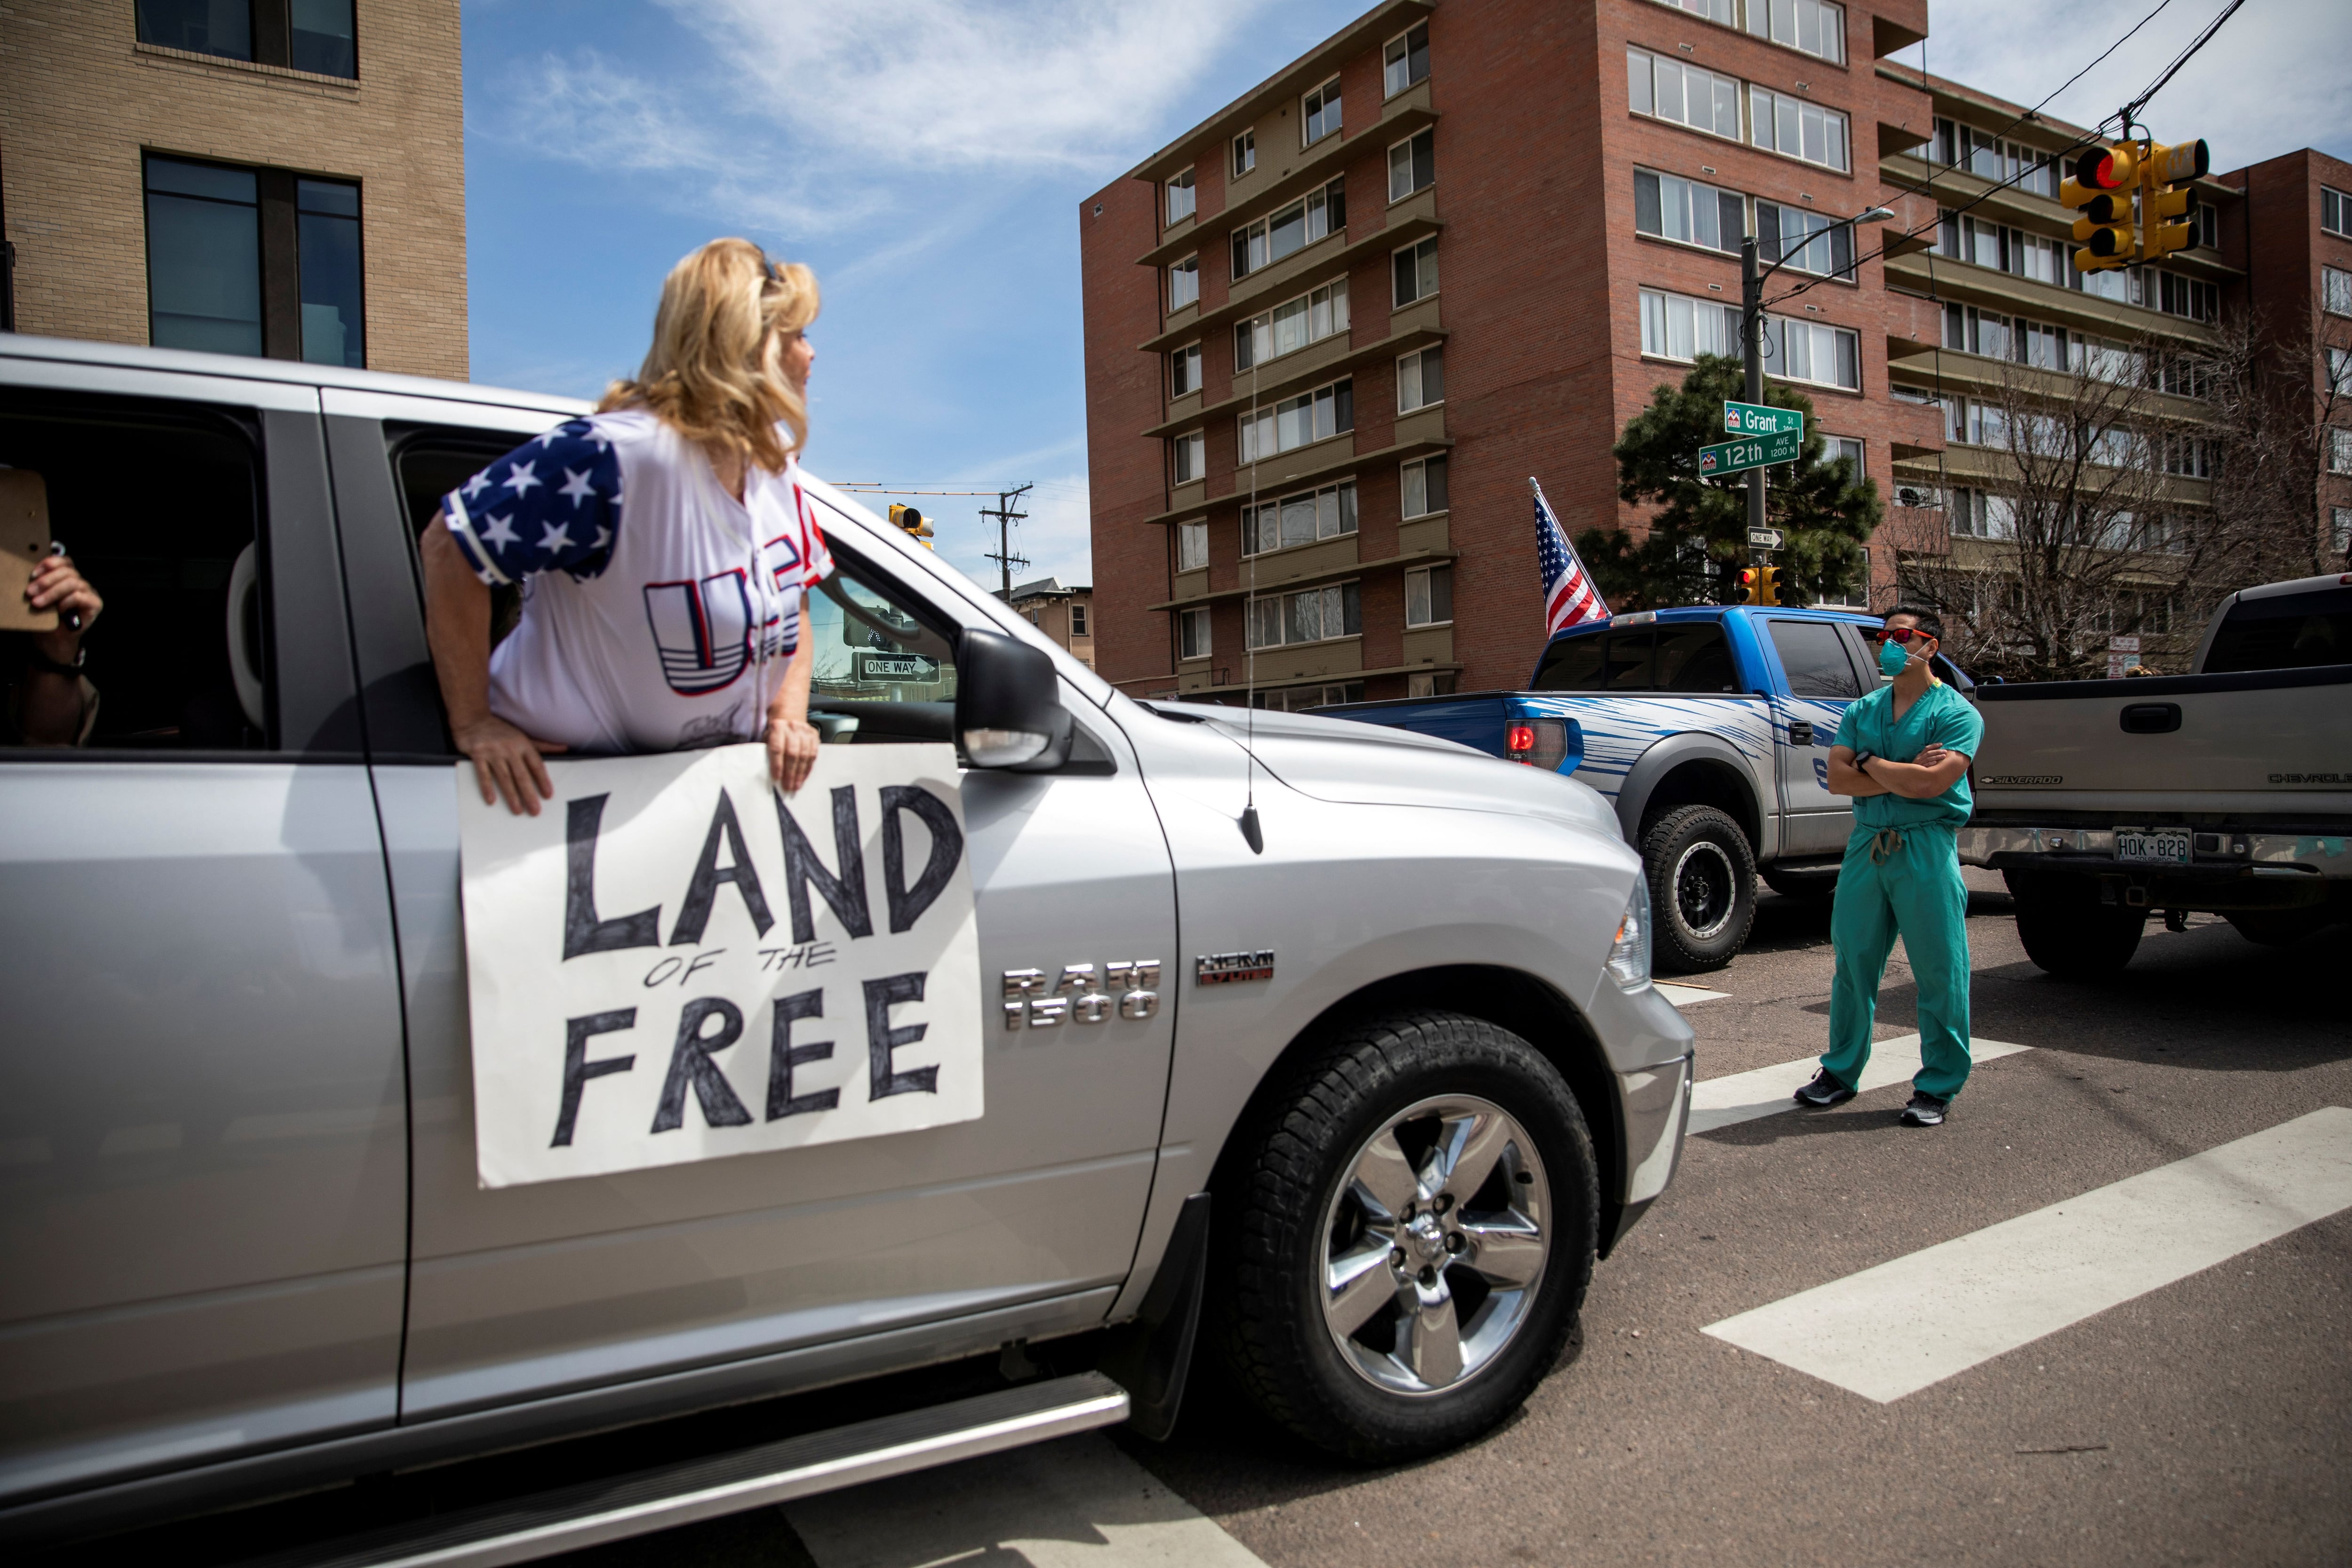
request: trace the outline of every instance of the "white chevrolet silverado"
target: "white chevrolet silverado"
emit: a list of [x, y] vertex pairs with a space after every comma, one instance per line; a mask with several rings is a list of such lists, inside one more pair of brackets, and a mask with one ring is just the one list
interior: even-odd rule
[[[878, 1061], [957, 1009], [984, 1077], [984, 1111], [923, 1129], [501, 1186], [478, 1158], [483, 1054], [587, 1091], [588, 1116], [658, 1073], [624, 1077], [611, 1033], [481, 1038], [470, 1028], [460, 868], [461, 788], [425, 646], [415, 542], [442, 492], [581, 407], [564, 400], [327, 367], [11, 336], [0, 340], [0, 458], [107, 601], [81, 668], [100, 704], [80, 745], [0, 748], [0, 1541], [47, 1543], [821, 1389], [825, 1426], [302, 1550], [307, 1563], [509, 1563], [1106, 1423], [1169, 1430], [1197, 1338], [1273, 1422], [1356, 1461], [1390, 1461], [1471, 1439], [1525, 1400], [1571, 1333], [1592, 1268], [1666, 1186], [1686, 1124], [1693, 1035], [1651, 984], [1647, 885], [1608, 805], [1583, 784], [1423, 736], [1337, 721], [1132, 701], [847, 496], [811, 482], [840, 570], [813, 599], [816, 718], [829, 742], [929, 756], [957, 807], [980, 976], [867, 1005]], [[778, 976], [774, 1050], [679, 1037], [700, 1103], [796, 1109], [825, 1071], [861, 1100], [866, 1058], [855, 1008], [826, 1014], [841, 1048], [795, 1043]], [[1003, 1376], [971, 1395], [910, 1410], [871, 1393], [876, 1375], [978, 1357]], [[627, 924], [609, 887], [583, 811], [582, 930]], [[894, 836], [864, 850], [859, 879], [899, 874]], [[847, 813], [841, 876], [861, 853]]]
[[2015, 898], [2018, 930], [2030, 958], [2044, 971], [2068, 976], [2112, 973], [2128, 963], [2151, 912], [2178, 925], [2189, 911], [2220, 912], [2252, 941], [2285, 943], [2352, 915], [2352, 573], [2273, 584], [2232, 594], [2211, 616], [2189, 675], [1979, 687], [1985, 732], [1974, 775], [1976, 814], [1959, 837], [1963, 862], [2001, 870]]

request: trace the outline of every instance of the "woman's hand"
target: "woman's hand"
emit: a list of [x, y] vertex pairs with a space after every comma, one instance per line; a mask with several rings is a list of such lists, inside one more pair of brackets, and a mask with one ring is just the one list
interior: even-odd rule
[[464, 723], [453, 723], [453, 737], [457, 749], [473, 761], [485, 804], [494, 804], [502, 795], [513, 814], [538, 816], [541, 798], [552, 800], [554, 791], [541, 754], [561, 752], [568, 749], [563, 744], [533, 740], [509, 721], [486, 713]]
[[104, 609], [101, 598], [75, 566], [69, 555], [47, 556], [35, 564], [25, 593], [28, 606], [35, 611], [56, 611], [59, 624], [49, 632], [36, 634], [35, 644], [42, 655], [59, 663], [72, 663], [82, 637]]
[[820, 740], [817, 731], [804, 720], [772, 710], [764, 738], [773, 783], [786, 794], [795, 793], [804, 784], [817, 758]]

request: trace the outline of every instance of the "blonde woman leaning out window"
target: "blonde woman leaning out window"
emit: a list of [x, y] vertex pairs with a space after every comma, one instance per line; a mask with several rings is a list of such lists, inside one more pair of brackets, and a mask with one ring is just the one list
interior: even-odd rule
[[[637, 378], [613, 383], [594, 416], [569, 421], [499, 458], [446, 497], [423, 539], [428, 635], [457, 747], [473, 760], [483, 797], [533, 815], [553, 793], [541, 753], [658, 752], [763, 740], [777, 784], [797, 790], [814, 762], [819, 737], [807, 721], [812, 653], [800, 638], [807, 591], [832, 571], [831, 555], [798, 481], [797, 458], [808, 437], [804, 390], [814, 355], [804, 331], [819, 309], [816, 280], [805, 266], [773, 264], [749, 241], [721, 238], [684, 258], [666, 279], [650, 347]], [[525, 584], [518, 626], [492, 649], [491, 589]]]

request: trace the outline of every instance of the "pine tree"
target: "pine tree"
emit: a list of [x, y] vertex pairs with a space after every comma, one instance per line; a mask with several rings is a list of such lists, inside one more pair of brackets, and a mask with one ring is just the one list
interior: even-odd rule
[[[1724, 441], [1722, 403], [1745, 400], [1742, 364], [1730, 357], [1702, 354], [1679, 386], [1660, 383], [1649, 406], [1627, 424], [1615, 448], [1623, 500], [1657, 505], [1646, 538], [1636, 542], [1622, 528], [1587, 530], [1576, 542], [1578, 551], [1607, 600], [1622, 610], [1737, 601], [1737, 572], [1749, 560], [1745, 474], [1704, 480], [1697, 474], [1697, 448]], [[1797, 463], [1769, 468], [1768, 522], [1784, 534], [1784, 546], [1774, 557], [1789, 584], [1809, 600], [1864, 587], [1864, 547], [1883, 518], [1883, 506], [1874, 481], [1854, 472], [1850, 459], [1822, 462], [1824, 447], [1809, 397], [1783, 384], [1768, 382], [1764, 403], [1800, 411], [1805, 416], [1805, 439]]]

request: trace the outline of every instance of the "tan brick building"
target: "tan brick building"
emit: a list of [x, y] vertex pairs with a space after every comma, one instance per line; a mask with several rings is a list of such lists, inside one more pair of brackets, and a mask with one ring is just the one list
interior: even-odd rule
[[12, 247], [15, 325], [22, 332], [248, 353], [457, 379], [468, 375], [463, 119], [459, 0], [12, 0], [0, 10], [0, 219]]
[[1091, 668], [1096, 668], [1095, 640], [1092, 616], [1092, 589], [1087, 584], [1065, 584], [1055, 576], [1013, 585], [1007, 599], [1012, 608]]

